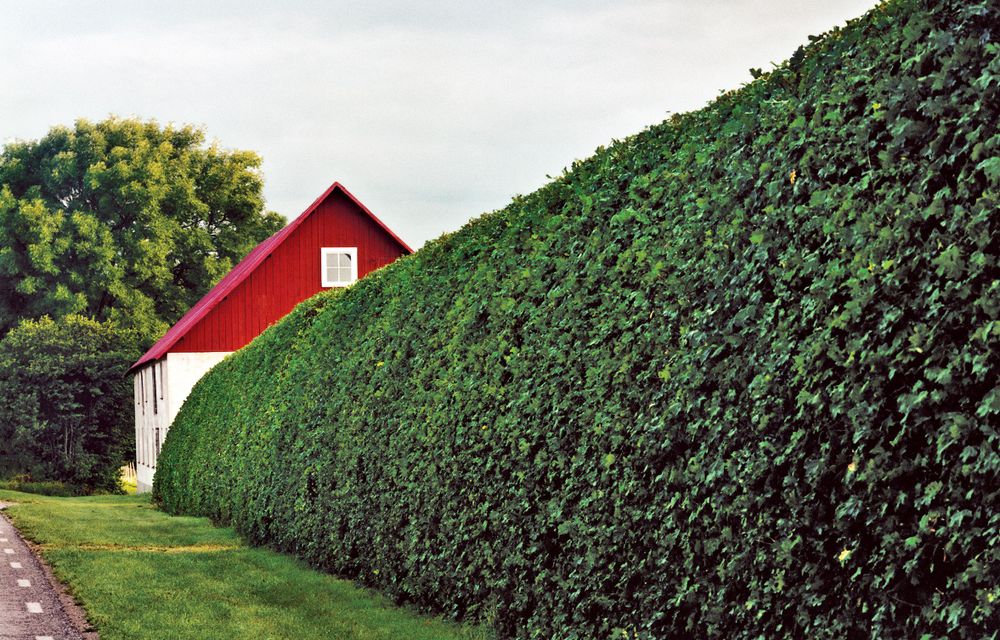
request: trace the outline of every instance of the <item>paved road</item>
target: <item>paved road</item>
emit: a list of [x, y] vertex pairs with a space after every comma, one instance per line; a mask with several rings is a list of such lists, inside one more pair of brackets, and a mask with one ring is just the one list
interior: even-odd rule
[[0, 640], [81, 640], [82, 636], [75, 630], [63, 608], [55, 591], [37, 560], [6, 517], [0, 512]]

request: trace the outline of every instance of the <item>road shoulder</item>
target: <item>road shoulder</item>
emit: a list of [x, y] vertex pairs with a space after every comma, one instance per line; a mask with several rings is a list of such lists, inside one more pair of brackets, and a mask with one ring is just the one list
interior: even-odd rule
[[98, 640], [98, 634], [91, 630], [84, 611], [55, 577], [50, 567], [44, 562], [30, 543], [24, 539], [3, 512], [9, 504], [0, 502], [0, 640], [36, 640], [40, 639], [63, 640]]

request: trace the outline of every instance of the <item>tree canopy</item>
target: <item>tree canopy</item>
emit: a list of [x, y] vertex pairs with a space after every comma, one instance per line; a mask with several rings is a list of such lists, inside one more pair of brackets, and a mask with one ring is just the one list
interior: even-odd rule
[[134, 328], [142, 343], [159, 336], [255, 245], [282, 227], [285, 221], [275, 212], [265, 212], [262, 191], [261, 159], [255, 152], [223, 149], [216, 143], [207, 143], [204, 131], [194, 126], [160, 126], [154, 121], [112, 118], [99, 122], [78, 120], [72, 128], [56, 127], [40, 140], [11, 142], [0, 153], [0, 334], [7, 332], [23, 318], [80, 314]]

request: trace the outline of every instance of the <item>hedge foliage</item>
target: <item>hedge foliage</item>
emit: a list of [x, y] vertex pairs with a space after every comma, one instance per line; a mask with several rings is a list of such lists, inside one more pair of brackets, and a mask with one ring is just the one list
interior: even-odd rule
[[312, 564], [361, 581], [418, 606], [493, 623], [501, 638], [716, 637], [739, 638], [995, 638], [1000, 579], [998, 495], [1000, 400], [1000, 62], [998, 5], [991, 1], [896, 0], [802, 48], [785, 64], [707, 106], [600, 150], [547, 186], [368, 277], [348, 290], [317, 296], [200, 381], [166, 439], [154, 490], [169, 511], [208, 515], [234, 525], [252, 541], [296, 553]]

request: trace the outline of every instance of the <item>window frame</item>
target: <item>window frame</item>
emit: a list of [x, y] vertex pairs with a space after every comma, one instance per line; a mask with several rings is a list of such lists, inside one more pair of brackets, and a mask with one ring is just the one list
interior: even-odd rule
[[[344, 287], [351, 285], [358, 280], [357, 247], [323, 247], [321, 250], [321, 286], [325, 288]], [[350, 255], [351, 269], [351, 280], [346, 282], [329, 280], [327, 276], [328, 272], [327, 263], [328, 256], [332, 254], [346, 254]]]

